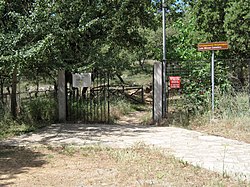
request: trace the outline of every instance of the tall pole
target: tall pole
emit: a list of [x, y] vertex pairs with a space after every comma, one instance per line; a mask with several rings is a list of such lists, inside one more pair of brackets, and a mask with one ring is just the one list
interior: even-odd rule
[[212, 119], [214, 115], [214, 50], [212, 50], [212, 55], [211, 70], [211, 76], [212, 90]]
[[166, 117], [167, 102], [166, 99], [166, 13], [165, 9], [166, 7], [165, 0], [162, 0], [162, 19], [163, 35], [163, 53], [162, 70], [162, 83], [163, 87], [162, 92], [162, 116], [165, 117]]

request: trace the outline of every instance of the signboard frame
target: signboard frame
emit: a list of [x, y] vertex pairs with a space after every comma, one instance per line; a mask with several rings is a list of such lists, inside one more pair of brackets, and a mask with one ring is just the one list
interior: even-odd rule
[[200, 43], [198, 45], [198, 51], [207, 51], [222, 50], [227, 50], [229, 47], [228, 42], [222, 41], [224, 42], [216, 42]]

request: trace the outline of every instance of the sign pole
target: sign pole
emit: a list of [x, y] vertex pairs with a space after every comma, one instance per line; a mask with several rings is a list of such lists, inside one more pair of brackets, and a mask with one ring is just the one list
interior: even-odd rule
[[212, 51], [212, 55], [211, 68], [211, 81], [212, 87], [211, 100], [212, 108], [211, 106], [212, 112], [212, 119], [214, 116], [214, 105], [215, 107], [214, 100], [214, 93], [215, 95], [214, 86], [214, 55], [215, 55], [214, 52], [216, 50], [225, 50], [229, 49], [228, 43], [224, 41], [220, 42], [216, 42], [200, 43], [198, 45], [198, 51]]
[[212, 54], [211, 69], [211, 76], [212, 90], [212, 119], [214, 115], [214, 50], [212, 50]]

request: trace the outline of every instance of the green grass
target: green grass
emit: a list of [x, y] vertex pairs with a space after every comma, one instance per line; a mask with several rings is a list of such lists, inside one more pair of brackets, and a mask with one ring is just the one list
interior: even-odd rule
[[133, 107], [132, 106], [132, 105], [128, 100], [124, 99], [113, 99], [110, 104], [111, 108], [110, 115], [111, 121], [114, 121], [127, 114], [130, 112], [131, 112], [135, 111]]
[[230, 93], [226, 93], [222, 94], [222, 93], [217, 94], [216, 106], [215, 113], [216, 116], [222, 119], [229, 119], [245, 117], [250, 116], [249, 93], [245, 92], [236, 93], [232, 92], [228, 92]]
[[124, 80], [127, 84], [134, 85], [145, 85], [143, 86], [150, 84], [152, 81], [152, 74], [146, 74], [142, 72], [135, 74], [131, 74], [131, 72], [124, 72], [124, 75], [122, 76]]
[[36, 128], [32, 125], [22, 123], [18, 123], [18, 122], [14, 120], [9, 117], [3, 117], [5, 118], [0, 121], [0, 140], [3, 139], [13, 136], [23, 134], [34, 130]]
[[189, 118], [190, 124], [187, 128], [189, 128], [210, 134], [220, 136], [245, 142], [250, 143], [250, 116], [249, 97], [247, 92], [236, 93], [234, 92], [224, 93], [216, 92], [216, 103], [215, 112], [212, 116], [211, 111], [209, 111], [199, 114], [194, 115]]

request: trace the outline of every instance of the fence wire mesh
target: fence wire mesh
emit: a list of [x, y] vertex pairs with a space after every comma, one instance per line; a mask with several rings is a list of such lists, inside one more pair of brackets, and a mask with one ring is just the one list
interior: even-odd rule
[[[187, 124], [190, 113], [196, 112], [200, 112], [209, 110], [211, 106], [211, 71], [210, 60], [204, 61], [172, 61], [167, 63], [166, 72], [167, 96], [168, 114], [168, 118], [175, 121], [186, 121]], [[219, 101], [222, 94], [237, 95], [241, 94], [245, 95], [244, 101], [244, 105], [248, 106], [249, 110], [250, 86], [249, 88], [250, 78], [250, 59], [241, 59], [237, 60], [233, 59], [216, 59], [215, 62], [215, 86], [216, 90], [215, 97], [217, 99], [216, 104], [218, 110], [222, 103]], [[176, 88], [171, 84], [170, 77], [180, 77], [181, 81], [180, 88]], [[230, 103], [234, 103], [233, 99]]]

